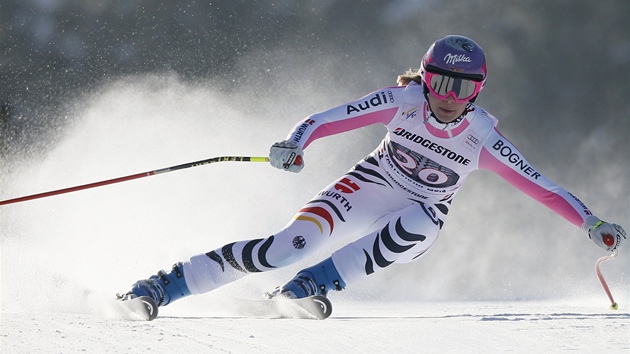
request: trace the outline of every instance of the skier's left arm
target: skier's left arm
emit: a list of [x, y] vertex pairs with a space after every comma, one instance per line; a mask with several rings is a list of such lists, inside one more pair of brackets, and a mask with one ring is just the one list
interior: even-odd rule
[[546, 206], [573, 224], [585, 230], [596, 245], [608, 251], [615, 251], [626, 237], [626, 233], [621, 226], [605, 222], [594, 216], [587, 206], [575, 196], [548, 179], [532, 166], [512, 143], [500, 134], [495, 127], [489, 134], [482, 148], [479, 160], [479, 168], [493, 171], [515, 187]]

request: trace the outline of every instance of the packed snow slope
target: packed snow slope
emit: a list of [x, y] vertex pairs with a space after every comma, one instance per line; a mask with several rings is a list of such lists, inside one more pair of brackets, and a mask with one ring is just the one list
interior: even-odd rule
[[238, 313], [236, 305], [209, 296], [207, 305], [195, 310], [164, 310], [163, 316], [151, 322], [122, 320], [104, 316], [99, 312], [85, 313], [55, 312], [33, 313], [26, 312], [3, 314], [2, 327], [2, 350], [7, 353], [146, 353], [296, 353], [525, 353], [621, 353], [630, 351], [628, 340], [630, 316], [627, 310], [613, 312], [599, 305], [599, 301], [541, 301], [432, 302], [426, 303], [347, 301], [338, 301], [333, 316], [326, 320], [294, 319], [270, 319], [264, 314]]

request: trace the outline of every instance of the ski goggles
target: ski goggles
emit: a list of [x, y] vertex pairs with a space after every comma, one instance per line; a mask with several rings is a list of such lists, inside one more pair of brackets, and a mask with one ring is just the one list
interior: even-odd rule
[[453, 98], [456, 103], [464, 103], [469, 101], [479, 93], [483, 87], [483, 80], [479, 80], [476, 78], [464, 76], [453, 76], [452, 73], [447, 74], [438, 72], [434, 69], [432, 73], [428, 68], [424, 73], [424, 80], [429, 91], [435, 96], [441, 100], [445, 99], [449, 96]]

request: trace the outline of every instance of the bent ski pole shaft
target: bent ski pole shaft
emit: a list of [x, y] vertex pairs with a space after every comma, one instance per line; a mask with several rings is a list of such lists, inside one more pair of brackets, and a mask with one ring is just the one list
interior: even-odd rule
[[92, 183], [68, 188], [51, 191], [12, 199], [0, 201], [0, 205], [4, 205], [52, 196], [107, 185], [131, 180], [170, 172], [197, 166], [201, 166], [218, 162], [234, 161], [237, 162], [267, 162], [270, 160], [266, 157], [232, 156], [222, 156], [178, 165], [166, 168], [140, 173], [122, 177]]
[[618, 304], [616, 303], [608, 286], [600, 270], [600, 266], [602, 262], [607, 261], [616, 257], [618, 252], [615, 250], [612, 254], [600, 257], [596, 262], [595, 266], [597, 275], [609, 299], [611, 303], [610, 308], [615, 310], [618, 308]]

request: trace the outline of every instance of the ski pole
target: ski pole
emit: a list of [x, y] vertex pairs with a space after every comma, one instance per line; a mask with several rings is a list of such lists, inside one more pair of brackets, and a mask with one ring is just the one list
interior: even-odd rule
[[611, 292], [601, 272], [600, 267], [601, 263], [613, 259], [618, 256], [617, 249], [612, 254], [606, 255], [601, 257], [597, 260], [595, 265], [596, 273], [609, 299], [611, 303], [610, 308], [614, 310], [618, 310], [618, 304], [614, 300]]
[[267, 162], [269, 161], [268, 157], [233, 156], [222, 156], [178, 165], [170, 167], [131, 175], [78, 186], [62, 189], [36, 194], [21, 197], [7, 200], [0, 201], [0, 205], [4, 205], [52, 196], [81, 190], [122, 182], [145, 177], [161, 174], [197, 166], [201, 166], [218, 162], [234, 161], [237, 162]]

